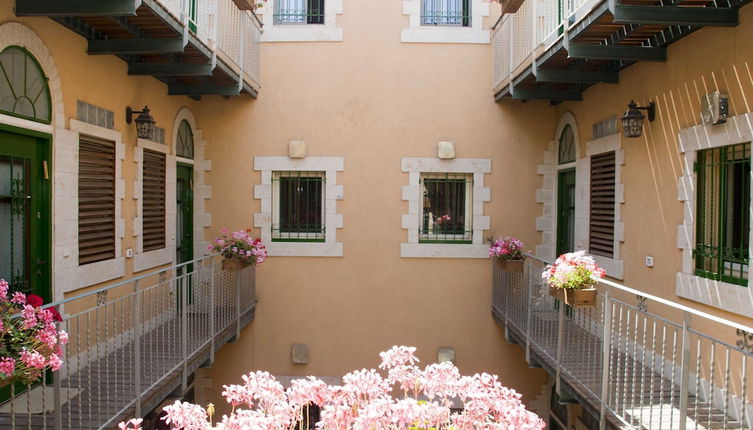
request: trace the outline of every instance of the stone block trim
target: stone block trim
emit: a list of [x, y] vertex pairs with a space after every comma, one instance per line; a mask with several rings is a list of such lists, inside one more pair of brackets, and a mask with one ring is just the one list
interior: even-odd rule
[[[408, 241], [401, 244], [401, 257], [408, 258], [488, 258], [488, 247], [484, 242], [483, 232], [490, 229], [490, 217], [483, 214], [483, 203], [491, 200], [490, 188], [484, 186], [484, 175], [491, 173], [491, 159], [457, 159], [446, 160], [435, 158], [401, 158], [401, 170], [408, 173], [409, 184], [402, 187], [402, 200], [408, 201], [408, 213], [402, 215], [402, 228], [408, 230]], [[469, 173], [474, 175], [473, 196], [473, 227], [472, 244], [419, 244], [420, 201], [422, 197], [420, 185], [420, 173]]]
[[696, 181], [694, 166], [698, 151], [746, 142], [753, 140], [753, 113], [745, 113], [729, 118], [724, 124], [714, 125], [698, 125], [679, 130], [680, 151], [683, 155], [683, 174], [678, 181], [678, 199], [683, 205], [683, 222], [677, 226], [677, 245], [682, 251], [682, 267], [676, 277], [676, 292], [677, 296], [748, 317], [753, 319], [753, 280], [749, 279], [746, 287], [696, 276], [693, 250], [695, 245]]
[[403, 0], [403, 15], [409, 15], [409, 27], [401, 29], [401, 42], [420, 43], [454, 43], [477, 44], [489, 44], [491, 39], [491, 31], [483, 28], [483, 18], [490, 15], [489, 2], [484, 0], [471, 0], [471, 27], [441, 26], [421, 26], [421, 0]]
[[339, 42], [343, 41], [343, 29], [336, 26], [337, 15], [343, 14], [343, 0], [325, 0], [324, 15], [324, 24], [275, 24], [273, 15], [275, 8], [275, 0], [269, 0], [257, 13], [261, 14], [264, 27], [264, 31], [262, 34], [262, 42]]
[[[337, 184], [337, 172], [344, 171], [344, 157], [308, 157], [295, 159], [285, 156], [255, 156], [254, 161], [254, 170], [261, 171], [261, 183], [254, 185], [254, 199], [261, 200], [261, 212], [254, 213], [254, 226], [261, 229], [261, 238], [265, 243], [270, 256], [343, 257], [343, 244], [337, 241], [336, 233], [338, 229], [342, 229], [344, 225], [343, 215], [337, 212], [337, 201], [344, 199], [344, 189], [342, 185]], [[272, 242], [272, 211], [273, 207], [272, 194], [272, 174], [276, 171], [325, 171], [325, 190], [324, 194], [325, 214], [325, 242]]]
[[[56, 140], [53, 144], [57, 162], [55, 168], [56, 183], [54, 199], [55, 203], [55, 229], [53, 237], [54, 248], [55, 280], [60, 290], [64, 293], [122, 277], [125, 271], [125, 260], [122, 254], [122, 239], [125, 234], [125, 221], [122, 215], [122, 203], [125, 193], [122, 164], [125, 157], [125, 145], [120, 132], [106, 128], [71, 119], [69, 131], [56, 134]], [[115, 142], [115, 258], [80, 266], [78, 262], [79, 241], [78, 236], [78, 162], [79, 142], [81, 134]]]
[[[133, 182], [133, 195], [137, 208], [137, 216], [133, 218], [133, 235], [136, 239], [136, 247], [133, 260], [133, 271], [138, 272], [159, 266], [174, 263], [176, 256], [176, 248], [175, 244], [177, 207], [176, 206], [176, 157], [169, 154], [169, 147], [144, 139], [137, 139], [137, 143], [134, 149], [134, 161], [137, 173], [136, 178]], [[166, 154], [166, 182], [165, 187], [166, 211], [165, 248], [143, 252], [143, 225], [142, 221], [143, 205], [143, 152], [145, 148]]]

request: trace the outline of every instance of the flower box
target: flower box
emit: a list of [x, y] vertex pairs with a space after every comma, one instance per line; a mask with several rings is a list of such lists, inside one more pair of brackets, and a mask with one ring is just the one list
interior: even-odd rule
[[519, 273], [523, 272], [524, 260], [508, 260], [499, 258], [498, 261], [499, 267], [504, 271], [514, 273]]
[[549, 290], [549, 294], [553, 297], [563, 302], [567, 305], [575, 307], [592, 307], [596, 305], [597, 293], [597, 289], [593, 288], [577, 289], [566, 289], [551, 287], [550, 285]]
[[235, 259], [222, 259], [222, 269], [225, 271], [239, 271], [249, 266], [250, 263], [242, 261]]

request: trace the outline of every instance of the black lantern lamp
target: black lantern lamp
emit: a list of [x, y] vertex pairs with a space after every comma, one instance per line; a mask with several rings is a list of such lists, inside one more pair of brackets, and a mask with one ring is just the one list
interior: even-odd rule
[[126, 109], [126, 123], [131, 124], [133, 114], [140, 114], [135, 119], [138, 137], [144, 139], [151, 139], [153, 132], [153, 125], [156, 123], [153, 118], [149, 113], [150, 111], [146, 105], [142, 111], [135, 111], [128, 107]]
[[640, 107], [632, 100], [628, 105], [628, 109], [622, 119], [624, 137], [629, 138], [640, 137], [642, 133], [642, 126], [645, 117], [641, 111], [642, 109], [647, 111], [649, 121], [653, 121], [655, 118], [655, 102], [650, 102], [648, 106]]

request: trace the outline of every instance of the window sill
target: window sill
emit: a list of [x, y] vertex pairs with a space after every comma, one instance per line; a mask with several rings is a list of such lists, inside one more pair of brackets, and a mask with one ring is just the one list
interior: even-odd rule
[[401, 42], [408, 43], [446, 43], [469, 44], [490, 44], [490, 30], [481, 30], [468, 27], [434, 26], [423, 26], [416, 28], [403, 28], [401, 31]]
[[468, 244], [446, 243], [401, 243], [401, 258], [482, 258], [486, 259], [489, 258], [488, 249], [490, 248], [485, 244]]
[[[111, 259], [97, 262], [78, 266], [74, 269], [76, 273], [77, 282], [71, 282], [57, 283], [62, 286], [63, 293], [71, 292], [83, 288], [109, 281], [123, 277], [125, 272], [125, 259], [121, 257]], [[70, 269], [60, 269], [63, 271]]]
[[172, 263], [175, 257], [174, 254], [174, 249], [164, 248], [160, 249], [149, 251], [134, 255], [133, 262], [133, 271], [137, 272]]
[[269, 256], [284, 256], [307, 257], [343, 257], [343, 248], [342, 243], [336, 242], [325, 243], [325, 242], [307, 242], [295, 240], [295, 242], [287, 241], [278, 241], [274, 240], [266, 245]]
[[322, 24], [278, 24], [266, 27], [262, 37], [262, 42], [343, 42], [343, 29], [335, 27], [327, 27]]
[[706, 305], [751, 318], [753, 318], [753, 288], [714, 280], [690, 274], [679, 272], [676, 278], [676, 295], [680, 297], [698, 302]]

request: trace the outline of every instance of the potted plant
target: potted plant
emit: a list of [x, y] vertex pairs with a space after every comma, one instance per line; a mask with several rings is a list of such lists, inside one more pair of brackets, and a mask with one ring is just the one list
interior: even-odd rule
[[489, 255], [496, 258], [501, 269], [508, 272], [522, 272], [525, 258], [523, 251], [524, 244], [518, 238], [510, 237], [506, 237], [501, 239], [496, 239], [489, 248]]
[[451, 226], [452, 219], [450, 215], [445, 214], [435, 218], [434, 222], [435, 228], [439, 230], [441, 233], [445, 234], [450, 233], [452, 229], [452, 224]]
[[209, 249], [215, 252], [219, 252], [224, 258], [222, 262], [222, 266], [223, 270], [230, 271], [239, 270], [252, 264], [260, 264], [264, 262], [267, 256], [267, 252], [266, 248], [260, 239], [255, 239], [250, 235], [251, 229], [237, 231], [228, 236], [228, 229], [222, 228], [222, 236], [215, 239], [214, 244], [209, 246]]
[[0, 278], [0, 386], [18, 383], [26, 385], [36, 382], [46, 370], [58, 371], [62, 364], [62, 347], [68, 340], [68, 334], [62, 330], [58, 331], [55, 322], [63, 319], [54, 307], [42, 308], [43, 299], [35, 294], [26, 295], [21, 292], [14, 292], [9, 296], [9, 284]]
[[605, 271], [597, 265], [592, 257], [585, 254], [585, 250], [560, 255], [552, 265], [548, 265], [542, 274], [542, 278], [549, 288], [549, 294], [571, 306], [594, 306], [596, 302], [597, 291], [595, 287], [597, 278], [601, 278], [605, 275]]

